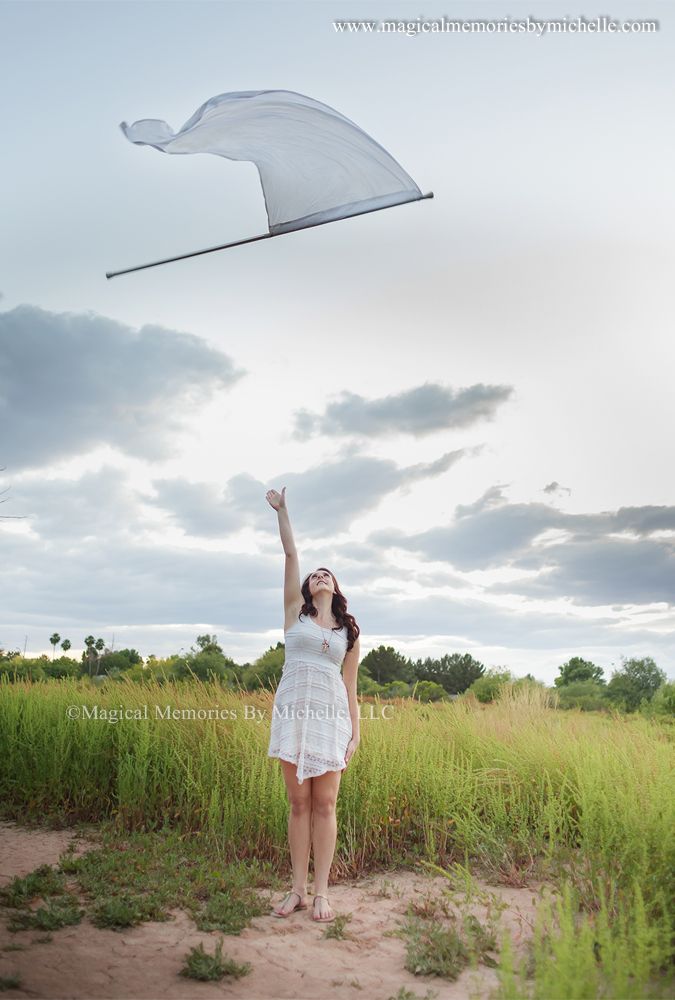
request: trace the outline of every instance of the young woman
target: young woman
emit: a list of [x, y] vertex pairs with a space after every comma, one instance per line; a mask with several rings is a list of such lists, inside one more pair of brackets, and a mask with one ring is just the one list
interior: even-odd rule
[[279, 758], [290, 804], [288, 830], [293, 877], [292, 889], [271, 913], [284, 918], [294, 911], [307, 908], [306, 886], [311, 845], [314, 852], [314, 879], [313, 920], [327, 923], [335, 918], [327, 897], [329, 873], [337, 839], [336, 802], [342, 772], [360, 743], [360, 732], [356, 685], [360, 655], [359, 628], [353, 616], [347, 612], [347, 602], [331, 572], [322, 566], [307, 576], [301, 584], [298, 559], [283, 490], [268, 490], [266, 499], [277, 512], [280, 534], [285, 556], [284, 603], [285, 662], [274, 700], [268, 756]]

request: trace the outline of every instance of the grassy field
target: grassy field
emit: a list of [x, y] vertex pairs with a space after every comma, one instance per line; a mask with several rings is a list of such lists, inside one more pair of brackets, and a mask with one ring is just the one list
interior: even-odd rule
[[[552, 880], [559, 891], [555, 902], [541, 901], [532, 945], [525, 959], [518, 958], [507, 935], [499, 941], [499, 998], [672, 997], [675, 865], [674, 727], [641, 717], [553, 711], [540, 690], [526, 688], [486, 707], [464, 698], [450, 704], [418, 704], [406, 699], [389, 703], [362, 699], [361, 745], [343, 775], [338, 804], [338, 837], [333, 878], [378, 870], [379, 866], [429, 864], [448, 872], [461, 867], [497, 884], [523, 886], [532, 878]], [[253, 861], [274, 870], [287, 866], [287, 801], [278, 763], [266, 757], [272, 702], [269, 692], [237, 694], [207, 683], [144, 685], [122, 681], [93, 688], [88, 681], [0, 684], [0, 798], [3, 818], [58, 823], [112, 821], [121, 835], [135, 832], [199, 832], [200, 841], [229, 864]], [[111, 721], [104, 715], [113, 711], [140, 716]], [[192, 718], [211, 709], [220, 711], [221, 718]], [[85, 718], [97, 705], [99, 718]]]

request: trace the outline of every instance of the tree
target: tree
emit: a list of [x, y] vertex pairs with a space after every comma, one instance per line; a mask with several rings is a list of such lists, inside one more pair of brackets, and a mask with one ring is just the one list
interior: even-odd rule
[[52, 662], [54, 659], [54, 657], [56, 646], [61, 640], [61, 638], [59, 634], [55, 632], [52, 635], [49, 640], [53, 647], [52, 654]]
[[360, 669], [364, 668], [373, 680], [380, 684], [386, 684], [398, 680], [406, 682], [414, 680], [414, 668], [409, 659], [396, 651], [393, 647], [387, 647], [381, 645], [376, 649], [372, 650], [363, 658]]
[[257, 690], [261, 688], [276, 689], [281, 678], [283, 666], [285, 661], [285, 645], [279, 641], [274, 647], [270, 647], [251, 665], [245, 667], [242, 673], [242, 684], [249, 691]]
[[448, 694], [459, 694], [468, 689], [485, 671], [483, 664], [476, 660], [468, 653], [463, 654], [454, 653], [445, 655], [437, 660], [428, 658], [423, 661], [417, 661], [415, 671], [419, 680], [431, 681], [440, 684]]
[[651, 701], [642, 701], [641, 710], [649, 715], [665, 716], [675, 720], [675, 681], [668, 681], [660, 685], [655, 693]]
[[666, 673], [659, 669], [651, 656], [640, 658], [622, 659], [622, 668], [618, 671], [614, 672], [607, 686], [607, 696], [613, 701], [621, 705], [629, 712], [637, 710], [643, 700], [650, 701], [660, 686], [667, 681]]
[[43, 669], [45, 677], [54, 678], [76, 677], [79, 672], [79, 666], [74, 659], [65, 656], [61, 656], [50, 662], [45, 663]]
[[223, 650], [217, 641], [217, 635], [205, 634], [197, 637], [196, 644], [202, 652], [215, 653], [223, 654]]
[[96, 656], [94, 649], [96, 641], [95, 637], [92, 634], [84, 638], [85, 651], [83, 651], [82, 658], [87, 665], [89, 676], [91, 676], [91, 671], [92, 663]]
[[127, 671], [132, 667], [142, 663], [142, 658], [136, 649], [122, 649], [117, 651], [111, 651], [107, 650], [99, 659], [99, 666], [105, 673]]
[[71, 644], [70, 640], [66, 639], [62, 641], [61, 646], [62, 649], [66, 654], [70, 648], [72, 644]]
[[554, 683], [556, 687], [562, 687], [574, 683], [589, 681], [604, 684], [604, 672], [602, 668], [578, 656], [574, 656], [559, 668], [559, 676], [555, 678]]

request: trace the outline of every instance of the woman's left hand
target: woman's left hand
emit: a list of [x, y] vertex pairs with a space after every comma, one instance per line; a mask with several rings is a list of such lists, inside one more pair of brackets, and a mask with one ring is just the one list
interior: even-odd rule
[[360, 738], [352, 738], [349, 743], [347, 749], [345, 753], [345, 765], [347, 765], [352, 755], [358, 746], [360, 741]]

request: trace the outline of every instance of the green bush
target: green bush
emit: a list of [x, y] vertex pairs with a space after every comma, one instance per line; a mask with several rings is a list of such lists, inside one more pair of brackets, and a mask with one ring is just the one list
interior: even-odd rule
[[443, 700], [447, 697], [446, 692], [443, 686], [432, 681], [420, 681], [412, 687], [411, 696], [422, 702], [435, 702]]
[[489, 703], [496, 700], [502, 687], [505, 685], [513, 682], [513, 678], [509, 670], [501, 670], [494, 668], [490, 668], [485, 674], [474, 681], [468, 690], [482, 703]]
[[640, 709], [643, 714], [651, 717], [655, 716], [675, 719], [675, 681], [668, 681], [661, 684], [650, 701], [646, 699], [642, 702]]
[[584, 680], [570, 683], [555, 689], [558, 696], [558, 708], [563, 709], [579, 709], [583, 711], [595, 711], [609, 708], [608, 700], [605, 694], [605, 686], [593, 680]]
[[401, 680], [397, 680], [383, 686], [381, 693], [382, 697], [389, 698], [394, 698], [409, 697], [411, 692], [411, 685]]

